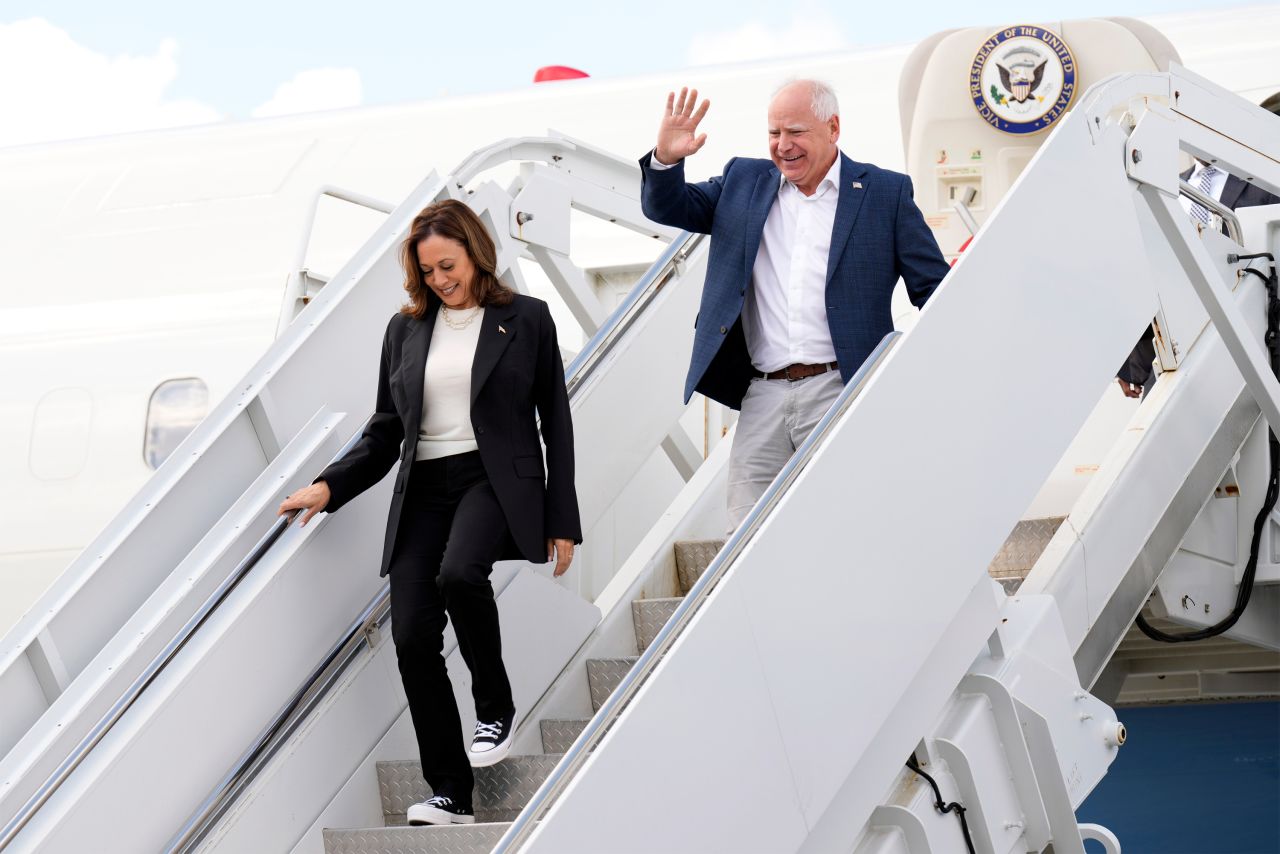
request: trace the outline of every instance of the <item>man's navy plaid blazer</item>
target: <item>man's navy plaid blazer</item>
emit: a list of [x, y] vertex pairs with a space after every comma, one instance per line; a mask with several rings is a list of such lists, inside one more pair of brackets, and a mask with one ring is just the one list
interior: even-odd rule
[[[645, 216], [664, 225], [712, 235], [709, 262], [696, 327], [691, 363], [684, 392], [686, 403], [695, 391], [738, 410], [753, 371], [740, 318], [765, 223], [780, 186], [780, 173], [770, 160], [735, 158], [726, 164], [722, 175], [705, 182], [686, 184], [682, 162], [667, 170], [650, 169], [651, 152], [642, 158], [642, 205]], [[914, 305], [921, 307], [949, 270], [913, 198], [912, 183], [907, 175], [856, 162], [841, 153], [840, 185], [828, 263], [826, 293], [828, 323], [843, 380], [847, 382], [883, 337], [892, 330], [891, 294], [900, 276]]]

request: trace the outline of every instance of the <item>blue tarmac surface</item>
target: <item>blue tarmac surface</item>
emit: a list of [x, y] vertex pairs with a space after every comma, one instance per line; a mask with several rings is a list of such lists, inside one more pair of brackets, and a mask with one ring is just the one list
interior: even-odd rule
[[[1118, 716], [1128, 729], [1128, 739], [1106, 777], [1077, 811], [1078, 821], [1101, 824], [1115, 832], [1125, 854], [1280, 854], [1280, 702], [1252, 702], [1117, 709]], [[1088, 852], [1102, 852], [1098, 843], [1087, 843]]]

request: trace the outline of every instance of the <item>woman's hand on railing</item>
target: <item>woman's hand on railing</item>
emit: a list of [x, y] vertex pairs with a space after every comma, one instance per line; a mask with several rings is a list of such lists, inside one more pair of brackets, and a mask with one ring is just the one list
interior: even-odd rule
[[575, 546], [572, 539], [551, 538], [547, 540], [547, 558], [548, 562], [555, 558], [556, 566], [553, 573], [553, 577], [559, 577], [566, 572], [572, 560]]
[[330, 490], [326, 482], [322, 480], [301, 489], [288, 496], [281, 504], [278, 510], [278, 515], [283, 515], [296, 510], [306, 510], [300, 521], [300, 526], [305, 526], [312, 517], [323, 510], [329, 502], [331, 497]]

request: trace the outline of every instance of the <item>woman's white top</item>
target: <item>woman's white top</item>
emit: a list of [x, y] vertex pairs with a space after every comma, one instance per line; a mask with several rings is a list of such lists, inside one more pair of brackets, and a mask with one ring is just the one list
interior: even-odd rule
[[[425, 366], [424, 379], [423, 410], [414, 460], [428, 460], [477, 450], [470, 414], [472, 366], [485, 309], [479, 308], [474, 319], [465, 329], [453, 329], [445, 321], [445, 311], [443, 307], [437, 314]], [[471, 315], [471, 310], [451, 311], [450, 317], [457, 322]]]

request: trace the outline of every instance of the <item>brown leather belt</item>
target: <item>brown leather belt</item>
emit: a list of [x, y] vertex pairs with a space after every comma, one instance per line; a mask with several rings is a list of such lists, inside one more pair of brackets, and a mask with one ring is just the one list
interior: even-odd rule
[[792, 382], [838, 369], [838, 362], [831, 362], [820, 364], [793, 364], [779, 370], [767, 373], [753, 370], [753, 377], [772, 380], [779, 379], [784, 379]]

